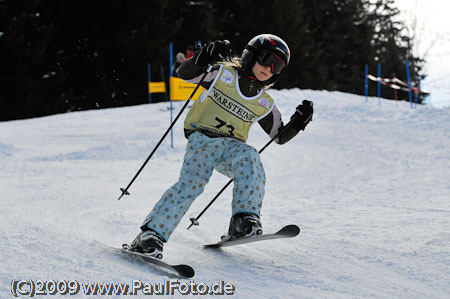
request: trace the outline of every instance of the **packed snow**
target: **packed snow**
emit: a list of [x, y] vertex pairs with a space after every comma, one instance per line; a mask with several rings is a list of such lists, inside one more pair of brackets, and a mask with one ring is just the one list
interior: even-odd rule
[[[450, 110], [420, 106], [411, 110], [409, 104], [369, 98], [338, 92], [291, 89], [270, 91], [286, 121], [305, 97], [315, 102], [313, 122], [293, 140], [284, 145], [272, 144], [261, 154], [267, 177], [266, 192], [262, 213], [263, 230], [267, 233], [274, 232], [286, 224], [297, 224], [302, 229], [299, 237], [230, 247], [217, 251], [202, 248], [204, 244], [217, 241], [227, 229], [231, 210], [231, 186], [199, 220], [200, 225], [187, 230], [191, 217], [196, 217], [229, 179], [216, 172], [201, 196], [195, 201], [164, 249], [164, 260], [172, 264], [189, 264], [196, 270], [195, 277], [187, 280], [176, 277], [172, 273], [131, 260], [108, 248], [104, 244], [120, 245], [132, 241], [139, 231], [140, 224], [163, 192], [177, 180], [187, 141], [183, 135], [183, 116], [173, 129], [174, 145], [172, 149], [169, 135], [129, 190], [131, 194], [118, 201], [121, 186], [125, 188], [170, 124], [170, 111], [167, 103], [72, 113], [0, 123], [0, 264], [0, 298], [9, 298], [15, 281], [76, 281], [80, 283], [162, 283], [167, 280], [210, 285], [222, 281], [234, 285], [234, 296], [242, 298], [448, 298], [450, 290]], [[259, 149], [269, 141], [268, 136], [256, 124], [252, 129], [248, 143]], [[22, 284], [22, 297], [28, 297], [29, 286]], [[183, 103], [174, 103], [174, 114], [178, 113]], [[81, 286], [77, 296], [86, 296]], [[174, 297], [187, 297], [176, 291]]]

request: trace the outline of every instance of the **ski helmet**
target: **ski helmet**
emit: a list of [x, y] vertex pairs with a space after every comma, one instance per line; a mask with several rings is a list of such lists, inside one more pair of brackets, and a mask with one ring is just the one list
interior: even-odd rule
[[243, 70], [248, 73], [251, 73], [251, 70], [257, 61], [262, 65], [266, 66], [270, 65], [273, 76], [268, 80], [261, 82], [264, 85], [269, 85], [277, 81], [282, 72], [284, 71], [288, 64], [290, 59], [290, 51], [288, 46], [280, 37], [270, 34], [263, 34], [256, 36], [249, 41], [242, 53], [241, 58], [243, 66]]

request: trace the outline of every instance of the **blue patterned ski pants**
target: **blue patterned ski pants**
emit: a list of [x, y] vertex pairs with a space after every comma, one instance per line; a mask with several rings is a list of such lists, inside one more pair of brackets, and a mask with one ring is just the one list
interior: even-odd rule
[[168, 189], [147, 216], [142, 226], [147, 226], [158, 233], [167, 241], [174, 230], [193, 202], [203, 191], [211, 176], [214, 169], [227, 176], [234, 179], [234, 184], [232, 206], [232, 215], [242, 212], [254, 213], [259, 216], [264, 195], [264, 189], [266, 177], [258, 152], [252, 147], [245, 143], [232, 138], [221, 137], [217, 138], [211, 138], [199, 132], [194, 132], [189, 137], [183, 164], [178, 182]]

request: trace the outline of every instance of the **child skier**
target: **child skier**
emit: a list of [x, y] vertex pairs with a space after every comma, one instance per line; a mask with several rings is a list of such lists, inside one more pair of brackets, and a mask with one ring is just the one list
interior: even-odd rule
[[279, 144], [284, 144], [295, 136], [299, 131], [304, 129], [312, 118], [313, 111], [312, 102], [304, 100], [291, 117], [292, 124], [283, 130], [284, 126], [279, 112], [272, 99], [265, 89], [274, 84], [289, 63], [290, 53], [287, 44], [279, 37], [269, 34], [263, 34], [255, 37], [247, 44], [240, 57], [221, 59], [230, 55], [230, 50], [227, 44], [221, 41], [211, 42], [195, 52], [193, 56], [181, 65], [178, 71], [179, 78], [191, 83], [199, 83], [209, 65], [214, 65], [200, 85], [206, 89], [191, 108], [184, 122], [184, 131], [188, 141], [183, 164], [178, 182], [168, 189], [150, 212], [141, 226], [141, 231], [132, 243], [130, 249], [157, 257], [162, 257], [163, 243], [167, 242], [170, 236], [192, 203], [203, 191], [211, 176], [214, 169], [234, 180], [232, 207], [232, 214], [227, 238], [240, 238], [262, 233], [260, 214], [264, 194], [265, 174], [258, 152], [246, 142], [250, 127], [257, 121], [266, 133]]

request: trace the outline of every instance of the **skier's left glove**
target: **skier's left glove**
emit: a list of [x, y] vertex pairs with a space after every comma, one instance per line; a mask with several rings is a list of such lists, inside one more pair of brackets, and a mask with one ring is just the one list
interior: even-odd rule
[[303, 100], [302, 104], [298, 106], [297, 105], [296, 111], [291, 117], [292, 125], [295, 130], [297, 130], [297, 132], [301, 130], [305, 130], [306, 127], [312, 119], [313, 113], [313, 102], [308, 100]]
[[197, 66], [201, 66], [201, 67], [205, 66], [209, 64], [214, 64], [218, 61], [224, 60], [227, 57], [232, 55], [232, 51], [230, 47], [230, 44], [228, 40], [220, 41], [209, 42], [199, 49], [194, 58], [194, 62]]

